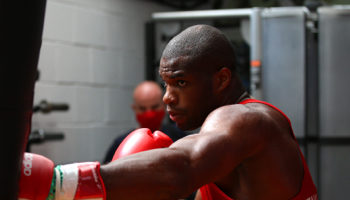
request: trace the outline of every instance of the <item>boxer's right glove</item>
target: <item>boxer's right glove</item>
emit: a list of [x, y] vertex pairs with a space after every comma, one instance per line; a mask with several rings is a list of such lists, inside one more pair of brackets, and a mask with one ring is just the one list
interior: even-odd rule
[[[93, 162], [77, 163], [65, 165], [59, 165], [54, 168], [54, 163], [46, 157], [30, 153], [25, 153], [24, 156], [19, 187], [19, 199], [36, 200], [48, 200], [52, 199], [59, 200], [80, 200], [87, 199], [106, 200], [105, 188], [100, 173], [100, 164], [97, 162]], [[130, 133], [128, 137], [124, 139], [114, 155], [113, 160], [135, 153], [151, 149], [168, 147], [172, 144], [172, 140], [166, 135], [159, 131], [155, 131], [153, 134], [149, 129], [143, 128], [142, 129], [138, 129]]]
[[100, 173], [100, 164], [97, 162], [87, 162], [64, 165], [59, 165], [54, 168], [54, 163], [46, 157], [40, 155], [29, 153], [25, 153], [24, 155], [19, 186], [19, 192], [18, 199], [35, 200], [81, 200], [86, 199], [105, 200], [106, 198], [105, 188]]
[[137, 129], [131, 133], [125, 138], [116, 151], [113, 157], [112, 161], [113, 161], [124, 156], [125, 156], [139, 152], [158, 148], [162, 148], [169, 147], [173, 142], [171, 138], [162, 132], [160, 131], [155, 131], [153, 134], [150, 129], [146, 128], [139, 128], [141, 129]]

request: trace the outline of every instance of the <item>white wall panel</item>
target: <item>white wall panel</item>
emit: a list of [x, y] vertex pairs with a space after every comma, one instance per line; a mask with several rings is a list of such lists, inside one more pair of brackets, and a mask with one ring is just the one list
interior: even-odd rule
[[67, 103], [70, 108], [65, 112], [54, 112], [47, 114], [37, 113], [33, 115], [32, 130], [43, 129], [47, 132], [62, 132], [66, 135], [64, 140], [47, 142], [31, 145], [32, 152], [41, 154], [48, 157], [57, 163], [67, 163], [77, 161], [102, 160], [107, 149], [113, 138], [136, 125], [133, 113], [130, 107], [132, 100], [132, 89], [145, 78], [144, 23], [151, 18], [151, 12], [168, 11], [172, 9], [151, 2], [140, 0], [48, 0], [44, 27], [43, 40], [39, 62], [40, 78], [36, 84], [34, 104], [38, 104], [41, 100], [45, 100], [56, 103]]

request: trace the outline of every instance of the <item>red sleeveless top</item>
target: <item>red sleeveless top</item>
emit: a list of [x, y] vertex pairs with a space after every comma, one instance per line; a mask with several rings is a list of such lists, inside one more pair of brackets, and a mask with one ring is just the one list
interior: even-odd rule
[[[314, 184], [307, 165], [303, 155], [299, 148], [304, 170], [304, 175], [301, 189], [298, 194], [294, 197], [293, 196], [292, 200], [318, 200], [317, 190]], [[213, 183], [209, 183], [209, 184], [202, 186], [200, 189], [202, 200], [234, 200], [229, 197], [222, 191]], [[269, 103], [254, 99], [248, 99], [238, 103], [240, 104], [255, 103], [261, 103], [267, 105], [280, 112], [288, 121], [291, 128], [291, 123], [288, 117], [280, 110], [276, 107]], [[294, 134], [292, 131], [292, 135], [294, 139], [296, 139]]]

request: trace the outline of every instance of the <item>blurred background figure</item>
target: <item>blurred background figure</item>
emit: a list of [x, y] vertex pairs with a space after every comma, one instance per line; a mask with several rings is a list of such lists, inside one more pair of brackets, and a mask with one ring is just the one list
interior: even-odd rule
[[[174, 142], [182, 137], [186, 136], [186, 133], [182, 131], [173, 124], [166, 119], [166, 115], [165, 106], [162, 100], [163, 92], [161, 88], [157, 82], [151, 81], [144, 81], [135, 87], [133, 95], [133, 102], [131, 106], [135, 114], [135, 118], [140, 126], [135, 128], [149, 128], [153, 132], [156, 130], [160, 130], [168, 135]], [[110, 162], [116, 150], [120, 144], [128, 134], [132, 132], [135, 129], [131, 129], [126, 132], [120, 135], [116, 138], [108, 149], [107, 153], [104, 159], [104, 163]]]

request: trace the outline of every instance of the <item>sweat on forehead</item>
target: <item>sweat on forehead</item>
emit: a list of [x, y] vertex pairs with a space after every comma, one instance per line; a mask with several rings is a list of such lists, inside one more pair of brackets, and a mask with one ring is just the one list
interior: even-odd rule
[[224, 34], [219, 30], [211, 26], [207, 25], [196, 25], [188, 28], [183, 31], [177, 35], [168, 43], [163, 52], [161, 59], [169, 64], [172, 63], [176, 65], [186, 65], [181, 68], [186, 68], [189, 66], [196, 66], [204, 64], [216, 69], [223, 67], [227, 67], [234, 70], [234, 52], [232, 47], [230, 43]]

